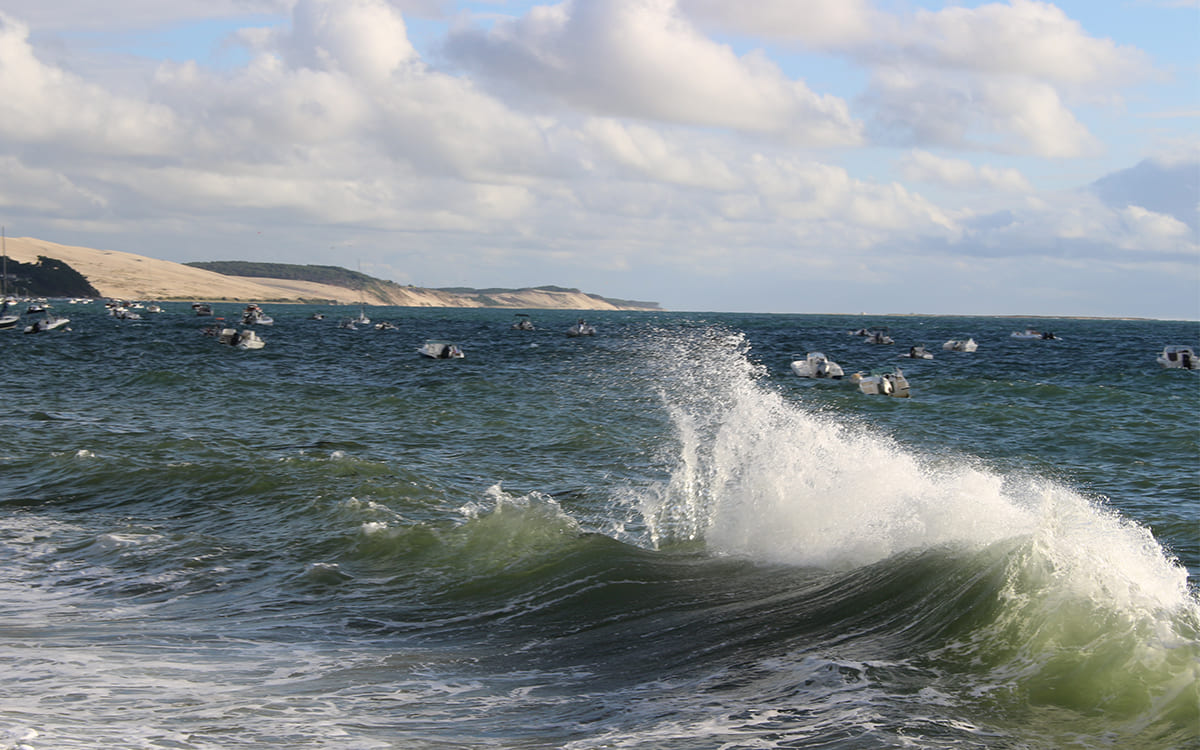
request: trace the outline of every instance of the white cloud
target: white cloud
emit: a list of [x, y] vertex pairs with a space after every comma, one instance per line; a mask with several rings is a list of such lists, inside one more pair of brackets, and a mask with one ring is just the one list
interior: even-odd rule
[[1090, 37], [1078, 23], [1053, 4], [1031, 0], [1011, 0], [1008, 4], [988, 3], [975, 8], [949, 7], [935, 12], [918, 10], [910, 34], [900, 42], [911, 57], [932, 66], [1006, 75], [1017, 75], [1062, 85], [1087, 86], [1132, 82], [1149, 72], [1149, 64], [1144, 54], [1132, 48], [1121, 48], [1108, 39]]
[[28, 27], [0, 13], [0, 101], [5, 101], [5, 113], [0, 119], [0, 137], [10, 143], [48, 144], [78, 152], [116, 157], [171, 153], [179, 147], [180, 124], [169, 109], [136, 99], [118, 96], [73, 74], [44, 64], [37, 59], [28, 40]]
[[976, 166], [965, 160], [940, 157], [923, 150], [912, 150], [899, 161], [900, 174], [908, 181], [936, 184], [956, 189], [969, 190], [995, 190], [1007, 192], [1032, 192], [1032, 186], [1018, 170], [1011, 168], [999, 168], [988, 165]]
[[286, 38], [285, 54], [293, 66], [316, 70], [339, 71], [377, 84], [398, 72], [401, 66], [416, 60], [416, 54], [407, 37], [407, 28], [401, 15], [384, 0], [298, 0], [294, 9], [291, 33]]
[[725, 0], [678, 0], [681, 10], [702, 23], [708, 23], [739, 33], [768, 38], [772, 37], [799, 41], [812, 48], [823, 49], [845, 48], [860, 44], [878, 36], [883, 26], [890, 25], [889, 17], [875, 11], [867, 0], [807, 0], [801, 3], [794, 0], [755, 0], [751, 2], [729, 2]]
[[738, 57], [731, 48], [703, 36], [677, 9], [674, 0], [577, 0], [550, 7], [538, 6], [519, 19], [498, 22], [488, 31], [460, 29], [449, 39], [448, 50], [454, 60], [479, 74], [525, 92], [551, 97], [574, 107], [599, 114], [769, 134], [800, 144], [820, 146], [858, 144], [862, 131], [840, 98], [813, 93], [803, 82], [787, 78], [775, 63], [759, 52]]

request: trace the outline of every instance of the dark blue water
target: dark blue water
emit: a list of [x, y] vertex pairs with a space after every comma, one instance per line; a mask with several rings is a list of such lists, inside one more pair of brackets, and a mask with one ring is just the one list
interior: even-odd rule
[[[323, 322], [306, 319], [315, 307], [269, 305], [264, 350], [239, 352], [200, 334], [201, 320], [183, 303], [139, 321], [115, 321], [99, 308], [56, 304], [73, 329], [34, 335], [0, 331], [6, 376], [0, 456], [0, 748], [589, 748], [1192, 747], [1200, 720], [1200, 373], [1160, 369], [1154, 357], [1167, 344], [1200, 345], [1197, 322], [642, 313], [589, 313], [597, 337], [565, 337], [578, 312], [532, 312], [538, 331], [512, 331], [507, 311], [369, 309], [398, 330], [339, 330], [336, 307]], [[863, 395], [851, 381], [802, 381], [788, 363], [820, 350], [851, 373], [901, 365], [913, 388], [909, 400]], [[467, 358], [432, 362], [415, 354], [427, 337], [458, 341]], [[848, 331], [884, 325], [897, 345], [871, 346]], [[1030, 342], [1009, 335], [1033, 325], [1061, 339]], [[943, 341], [972, 336], [976, 353], [943, 352]], [[934, 351], [934, 360], [897, 359], [915, 343]], [[216, 305], [217, 314], [236, 320], [240, 305]]]

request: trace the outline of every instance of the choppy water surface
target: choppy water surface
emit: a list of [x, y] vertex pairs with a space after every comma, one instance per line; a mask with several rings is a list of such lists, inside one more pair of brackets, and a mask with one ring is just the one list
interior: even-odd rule
[[[590, 748], [1191, 747], [1200, 724], [1200, 530], [1200, 372], [1162, 371], [1153, 359], [1166, 343], [1200, 345], [1196, 322], [597, 313], [595, 338], [566, 338], [575, 312], [533, 312], [538, 331], [513, 331], [505, 311], [371, 309], [399, 329], [347, 331], [307, 316], [317, 308], [270, 306], [265, 350], [241, 352], [217, 344], [183, 303], [135, 322], [60, 303], [74, 330], [29, 336], [0, 331], [8, 376], [0, 422], [0, 660], [0, 748]], [[914, 389], [911, 400], [866, 397], [851, 383], [797, 379], [788, 362], [818, 349], [851, 372], [901, 364]], [[426, 337], [459, 341], [467, 359], [431, 362], [414, 352]], [[886, 325], [897, 346], [873, 347], [847, 331]], [[1055, 331], [1061, 341], [1021, 341], [1008, 335], [1031, 324]], [[975, 354], [942, 352], [942, 341], [973, 336]], [[934, 360], [897, 360], [912, 343], [927, 345]]]

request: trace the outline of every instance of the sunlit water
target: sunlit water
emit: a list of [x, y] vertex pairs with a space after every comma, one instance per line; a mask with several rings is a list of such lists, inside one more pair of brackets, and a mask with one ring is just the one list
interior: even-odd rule
[[[505, 311], [370, 309], [399, 330], [339, 330], [336, 307], [324, 322], [306, 319], [315, 308], [265, 305], [277, 324], [259, 329], [267, 348], [243, 353], [216, 343], [183, 303], [133, 322], [58, 302], [74, 329], [31, 336], [0, 331], [7, 373], [0, 448], [1, 748], [551, 748], [1194, 747], [1200, 716], [1200, 530], [1200, 372], [1162, 371], [1153, 359], [1166, 343], [1200, 346], [1197, 323], [641, 313], [593, 313], [597, 337], [566, 338], [577, 312], [533, 312], [536, 332], [513, 331]], [[852, 383], [796, 379], [788, 362], [818, 349], [851, 372], [901, 365], [913, 386], [910, 400], [863, 396]], [[466, 359], [432, 362], [415, 354], [426, 337], [458, 341]], [[847, 331], [888, 325], [895, 347], [870, 346]], [[1031, 324], [1056, 332], [1061, 341], [1021, 341], [1008, 335]], [[941, 342], [972, 335], [980, 346], [974, 354], [942, 352]], [[918, 342], [936, 353], [932, 361], [896, 359]], [[215, 311], [233, 321], [240, 307], [228, 303]]]

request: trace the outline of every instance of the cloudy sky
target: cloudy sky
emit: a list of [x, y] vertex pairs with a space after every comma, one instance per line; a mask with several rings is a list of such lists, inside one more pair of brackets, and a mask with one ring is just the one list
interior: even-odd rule
[[1200, 319], [1200, 0], [937, 1], [933, 0], [571, 0], [541, 4], [519, 0], [109, 0], [6, 0], [0, 10], [0, 220], [9, 235], [137, 253], [175, 261], [235, 259], [340, 265], [419, 286], [572, 286], [608, 296], [657, 301], [670, 310], [1135, 316]]

